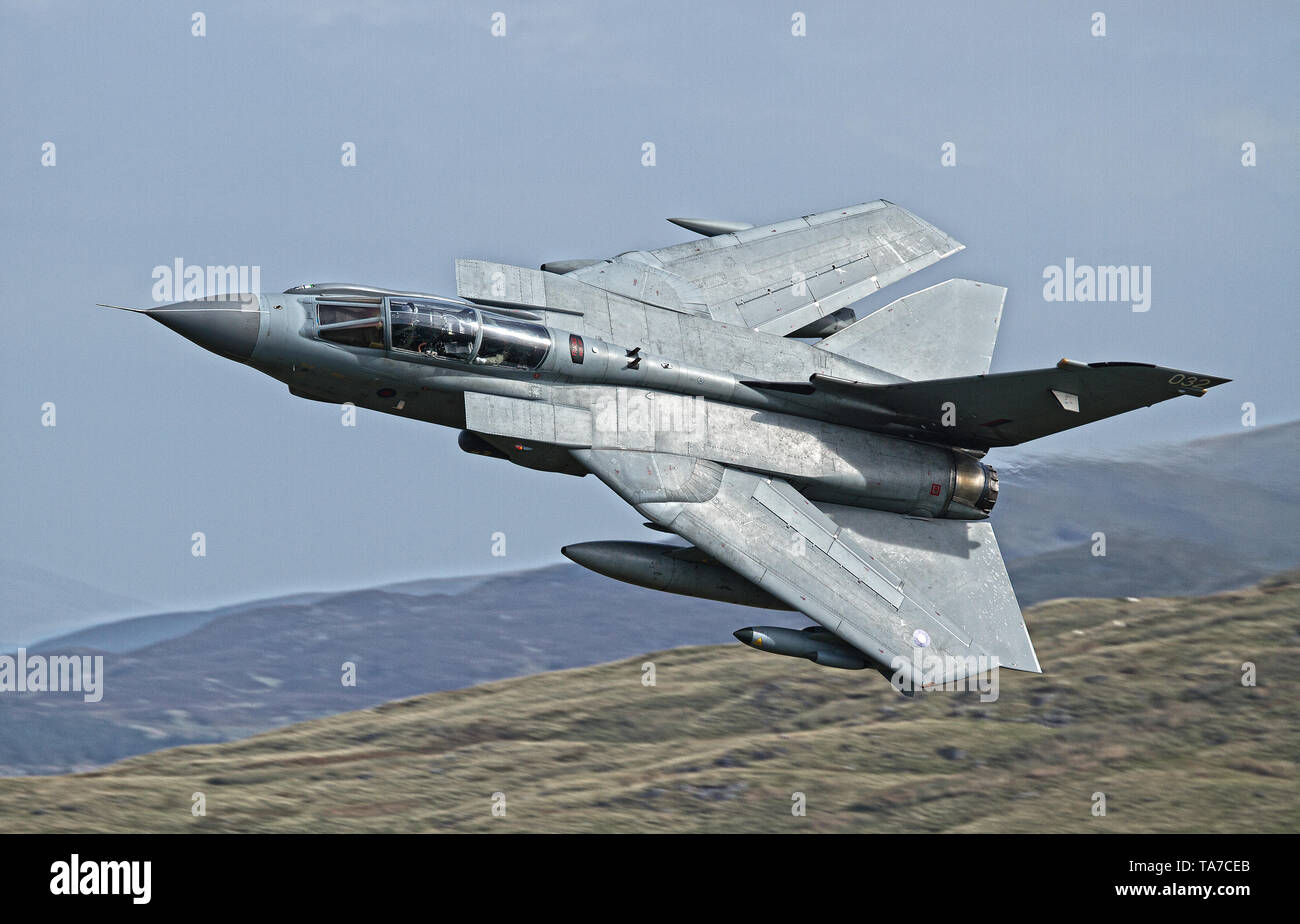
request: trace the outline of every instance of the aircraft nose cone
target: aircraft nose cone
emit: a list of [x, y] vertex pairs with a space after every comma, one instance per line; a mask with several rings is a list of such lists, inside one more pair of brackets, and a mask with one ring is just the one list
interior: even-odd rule
[[751, 645], [754, 637], [754, 632], [752, 628], [743, 628], [735, 631], [733, 634], [739, 641], [747, 645]]
[[165, 326], [202, 347], [226, 358], [242, 362], [251, 357], [260, 330], [261, 316], [259, 301], [256, 295], [234, 295], [206, 298], [171, 304], [149, 309], [145, 313]]

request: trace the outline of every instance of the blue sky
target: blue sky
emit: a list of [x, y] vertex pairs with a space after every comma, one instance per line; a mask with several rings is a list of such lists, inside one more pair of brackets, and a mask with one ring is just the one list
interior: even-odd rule
[[[766, 222], [882, 197], [898, 202], [957, 237], [969, 249], [873, 298], [868, 308], [958, 274], [1010, 287], [994, 371], [1047, 366], [1058, 359], [1151, 361], [1235, 379], [1202, 400], [1183, 399], [1041, 442], [1033, 452], [1114, 450], [1239, 430], [1242, 402], [1255, 402], [1260, 426], [1297, 417], [1296, 332], [1300, 12], [1293, 4], [1124, 3], [1108, 11], [1105, 38], [1090, 34], [1096, 3], [868, 4], [793, 3], [519, 4], [201, 2], [207, 36], [191, 35], [191, 9], [165, 3], [0, 3], [0, 241], [4, 258], [4, 520], [0, 556], [61, 572], [106, 589], [178, 609], [290, 590], [359, 586], [403, 578], [503, 570], [556, 561], [565, 542], [652, 534], [595, 480], [536, 473], [460, 453], [453, 432], [362, 411], [356, 429], [341, 428], [337, 409], [291, 398], [283, 385], [200, 350], [155, 323], [93, 307], [96, 301], [148, 305], [155, 265], [257, 264], [265, 292], [307, 281], [352, 281], [453, 293], [456, 256], [535, 266], [549, 259], [593, 258], [690, 239], [663, 219], [677, 214]], [[1043, 268], [1065, 262], [1151, 266], [1150, 311], [1113, 303], [1045, 303]], [[431, 489], [414, 508], [394, 472], [427, 472]], [[192, 532], [207, 533], [208, 556], [190, 556]], [[491, 557], [491, 534], [507, 534], [507, 557]], [[41, 427], [42, 403], [56, 403], [57, 427]], [[356, 143], [357, 167], [340, 165], [342, 143]], [[791, 36], [792, 12], [806, 13], [807, 36]], [[1241, 166], [1241, 144], [1256, 144], [1257, 167]], [[940, 165], [941, 145], [956, 144], [957, 166]], [[493, 12], [506, 13], [506, 36], [490, 35]], [[641, 166], [644, 141], [656, 144], [657, 165]], [[56, 166], [41, 166], [43, 143], [55, 143]]]

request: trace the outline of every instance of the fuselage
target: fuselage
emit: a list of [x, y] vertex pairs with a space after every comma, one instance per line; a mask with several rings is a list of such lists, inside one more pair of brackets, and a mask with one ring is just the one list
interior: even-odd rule
[[[258, 311], [256, 341], [246, 357], [225, 347], [217, 351], [286, 383], [295, 396], [370, 409], [468, 431], [461, 447], [543, 470], [585, 475], [571, 449], [605, 447], [675, 453], [785, 478], [813, 499], [931, 517], [984, 518], [996, 497], [996, 475], [964, 451], [869, 431], [845, 422], [845, 414], [811, 402], [796, 388], [781, 390], [772, 384], [807, 382], [814, 372], [874, 385], [903, 381], [896, 376], [805, 343], [654, 306], [609, 305], [603, 311], [578, 314], [524, 306], [495, 305], [360, 286], [300, 285], [280, 295], [243, 297], [241, 319], [247, 329]], [[189, 302], [165, 307], [184, 317]]]

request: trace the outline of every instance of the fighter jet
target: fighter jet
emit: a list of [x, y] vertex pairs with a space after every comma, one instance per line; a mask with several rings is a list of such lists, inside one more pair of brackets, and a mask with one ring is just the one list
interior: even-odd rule
[[997, 285], [956, 278], [898, 299], [858, 319], [851, 305], [965, 247], [899, 205], [881, 200], [755, 227], [735, 220], [669, 219], [700, 237], [656, 250], [546, 263], [539, 270], [475, 260], [456, 261], [456, 297], [349, 284], [306, 284], [277, 295], [212, 296], [142, 311], [200, 346], [285, 382], [296, 397], [365, 408], [455, 428], [463, 450], [548, 472], [596, 477], [643, 516], [649, 526], [688, 543], [585, 541], [561, 549], [571, 560], [612, 578], [659, 590], [758, 607], [798, 611], [814, 623], [802, 628], [749, 626], [734, 634], [751, 647], [842, 669], [875, 668], [904, 692], [931, 689], [998, 667], [1041, 672], [988, 517], [999, 497], [998, 473], [981, 460], [994, 448], [1016, 445], [1182, 395], [1202, 396], [1225, 378], [1138, 362], [1059, 362], [1044, 369], [988, 374], [1007, 290]]

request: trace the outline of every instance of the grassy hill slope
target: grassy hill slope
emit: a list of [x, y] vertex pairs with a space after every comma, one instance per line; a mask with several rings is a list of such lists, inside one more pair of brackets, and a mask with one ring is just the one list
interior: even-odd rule
[[[673, 649], [600, 666], [542, 674], [418, 697], [283, 728], [240, 741], [154, 752], [83, 775], [0, 779], [0, 827], [7, 831], [713, 831], [834, 832], [947, 831], [1300, 831], [1300, 683], [1300, 574], [1288, 574], [1249, 589], [1203, 598], [1059, 600], [1027, 613], [1045, 675], [1002, 672], [1000, 700], [981, 704], [977, 694], [942, 693], [902, 699], [875, 673], [836, 671], [735, 646]], [[1240, 685], [1243, 661], [1257, 664], [1258, 687]], [[1091, 815], [1093, 793], [1106, 793], [1107, 816]], [[807, 817], [790, 813], [796, 791], [806, 795]], [[206, 795], [206, 817], [190, 814], [195, 792]], [[642, 663], [654, 662], [656, 686], [642, 685]], [[506, 798], [505, 817], [492, 816], [492, 796]]]

